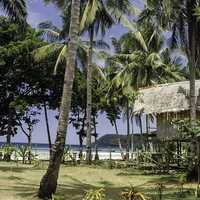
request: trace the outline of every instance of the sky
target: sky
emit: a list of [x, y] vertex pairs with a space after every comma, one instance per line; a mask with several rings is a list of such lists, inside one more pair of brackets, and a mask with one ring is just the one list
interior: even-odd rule
[[[28, 23], [35, 28], [37, 28], [37, 25], [41, 22], [48, 20], [52, 21], [56, 26], [61, 27], [62, 23], [60, 16], [61, 14], [59, 10], [52, 4], [45, 5], [42, 0], [28, 0]], [[47, 143], [47, 135], [44, 117], [44, 113], [43, 112], [38, 116], [39, 122], [34, 128], [33, 135], [33, 143]], [[98, 118], [97, 123], [98, 121], [97, 128], [97, 132], [99, 135], [99, 137], [105, 134], [109, 134], [114, 133], [114, 129], [106, 118], [106, 114], [101, 114]], [[120, 25], [114, 25], [111, 29], [107, 31], [105, 38], [106, 41], [110, 43], [110, 37], [119, 37], [128, 30]], [[57, 121], [55, 118], [56, 112], [48, 110], [48, 113], [50, 125], [50, 129], [52, 137], [52, 141], [56, 140], [55, 139], [57, 126]], [[78, 136], [77, 136], [74, 128], [69, 124], [66, 144], [78, 144]], [[11, 140], [14, 142], [27, 142], [27, 140], [23, 133], [19, 130], [18, 134]], [[126, 134], [126, 122], [122, 119], [118, 121], [119, 134]], [[142, 8], [143, 4], [138, 0], [132, 0], [137, 7]], [[134, 131], [139, 133], [139, 129], [135, 122], [133, 127], [135, 127]], [[6, 137], [0, 137], [0, 141], [4, 141]], [[1, 10], [0, 14], [4, 14]], [[145, 123], [144, 126], [145, 128]]]

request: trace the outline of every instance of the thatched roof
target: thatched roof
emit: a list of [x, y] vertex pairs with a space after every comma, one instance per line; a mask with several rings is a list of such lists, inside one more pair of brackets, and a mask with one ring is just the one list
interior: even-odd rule
[[[143, 112], [147, 114], [156, 114], [165, 113], [186, 111], [189, 110], [189, 81], [183, 81], [185, 82], [180, 82], [165, 84], [158, 85], [154, 87], [139, 90], [140, 94], [134, 105], [134, 109], [136, 113]], [[196, 94], [198, 97], [199, 93], [200, 85], [200, 80], [196, 80]]]

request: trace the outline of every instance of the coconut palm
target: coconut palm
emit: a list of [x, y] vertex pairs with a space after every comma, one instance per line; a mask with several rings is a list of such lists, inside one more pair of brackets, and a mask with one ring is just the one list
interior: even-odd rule
[[78, 42], [79, 24], [80, 4], [80, 0], [72, 0], [71, 13], [71, 20], [69, 34], [70, 41], [68, 47], [67, 63], [65, 71], [64, 83], [63, 88], [62, 99], [60, 109], [59, 120], [55, 144], [53, 147], [52, 154], [50, 158], [49, 165], [47, 170], [40, 183], [40, 187], [37, 195], [41, 198], [52, 198], [52, 194], [56, 193], [58, 175], [63, 154], [65, 145], [66, 134], [68, 125], [68, 117], [70, 110], [71, 103], [72, 89], [73, 84], [77, 50]]
[[146, 20], [150, 22], [154, 20], [158, 24], [163, 28], [172, 31], [172, 36], [171, 43], [173, 47], [177, 47], [182, 49], [187, 57], [188, 61], [188, 65], [190, 73], [190, 115], [191, 121], [195, 121], [196, 119], [195, 85], [195, 69], [199, 64], [199, 58], [198, 60], [199, 54], [200, 42], [198, 38], [200, 31], [199, 27], [200, 23], [198, 19], [198, 6], [200, 2], [199, 0], [186, 0], [182, 1], [178, 0], [174, 1], [170, 0], [164, 1], [157, 1], [151, 0], [146, 4], [146, 8], [141, 15], [140, 20], [142, 21]]
[[87, 138], [86, 145], [87, 151], [86, 158], [88, 163], [90, 164], [91, 162], [91, 120], [92, 98], [92, 90], [91, 86], [92, 74], [92, 58], [93, 46], [92, 46], [95, 33], [98, 34], [100, 29], [102, 35], [104, 35], [106, 29], [111, 27], [116, 21], [121, 21], [119, 20], [126, 22], [128, 21], [124, 15], [122, 14], [127, 13], [127, 14], [132, 12], [136, 13], [136, 11], [132, 6], [129, 0], [119, 1], [108, 0], [104, 1], [100, 0], [90, 0], [85, 3], [85, 9], [84, 9], [82, 18], [81, 23], [81, 30], [87, 30], [88, 32], [90, 43], [88, 51], [87, 80]]
[[175, 80], [181, 80], [182, 76], [176, 64], [171, 61], [170, 56], [168, 49], [162, 49], [162, 39], [158, 30], [154, 29], [149, 23], [148, 27], [138, 27], [138, 33], [140, 33], [140, 40], [136, 37], [135, 32], [130, 32], [124, 35], [118, 40], [115, 38], [113, 38], [113, 44], [116, 51], [115, 55], [107, 58], [107, 65], [114, 69], [115, 74], [110, 87], [114, 87], [125, 99], [125, 104], [124, 102], [126, 116], [127, 120], [127, 133], [128, 137], [127, 144], [127, 156], [129, 153], [129, 144], [130, 126], [129, 122], [130, 114], [131, 103], [133, 104], [139, 88], [153, 85], [159, 83], [171, 82]]
[[21, 23], [25, 21], [27, 15], [26, 8], [26, 1], [24, 0], [0, 0], [0, 8], [5, 11], [8, 16], [13, 20], [18, 22]]
[[[86, 143], [87, 151], [87, 162], [91, 164], [91, 120], [92, 98], [92, 90], [91, 86], [92, 74], [92, 64], [93, 44], [94, 36], [98, 34], [100, 30], [102, 35], [104, 35], [107, 28], [111, 27], [116, 21], [119, 22], [119, 21], [123, 22], [124, 27], [125, 26], [129, 25], [129, 21], [124, 14], [127, 13], [133, 14], [137, 14], [140, 12], [135, 8], [133, 7], [129, 0], [120, 1], [110, 0], [103, 1], [101, 0], [81, 0], [81, 11], [82, 15], [81, 20], [81, 29], [83, 32], [87, 31], [89, 36], [89, 41], [90, 41], [88, 49], [87, 58], [88, 56], [87, 63], [88, 67], [87, 68], [87, 139]], [[46, 3], [53, 2], [65, 13], [64, 17], [65, 25], [66, 30], [68, 26], [70, 18], [70, 13], [71, 1], [57, 0], [45, 0]], [[134, 32], [135, 30], [133, 26]], [[138, 35], [138, 33], [135, 34]]]

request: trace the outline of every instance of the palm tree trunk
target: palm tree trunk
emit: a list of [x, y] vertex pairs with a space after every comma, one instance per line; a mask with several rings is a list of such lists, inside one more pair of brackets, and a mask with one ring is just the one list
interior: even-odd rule
[[99, 160], [98, 149], [97, 138], [98, 136], [96, 126], [96, 117], [94, 114], [93, 118], [94, 130], [95, 146], [95, 161]]
[[49, 148], [49, 152], [50, 158], [52, 153], [52, 148], [51, 135], [49, 125], [48, 116], [47, 112], [46, 101], [44, 101], [43, 106], [44, 107], [45, 119], [46, 126], [48, 139]]
[[84, 116], [82, 120], [82, 127], [80, 132], [79, 133], [79, 142], [80, 146], [79, 153], [79, 157], [82, 158], [83, 156], [83, 139], [85, 135], [85, 127], [86, 113], [86, 108], [84, 111]]
[[79, 151], [79, 158], [81, 159], [83, 155], [83, 137], [81, 133], [79, 135], [79, 146], [80, 144]]
[[147, 151], [148, 151], [150, 147], [149, 140], [149, 132], [150, 134], [149, 129], [149, 116], [150, 115], [146, 114], [146, 145]]
[[122, 159], [124, 159], [124, 155], [122, 146], [121, 141], [118, 130], [116, 120], [113, 121], [114, 125], [116, 134], [118, 138], [118, 143], [121, 155]]
[[131, 125], [132, 129], [131, 133], [132, 131], [131, 138], [131, 151], [133, 155], [134, 149], [134, 116], [132, 116], [131, 119]]
[[28, 140], [28, 160], [30, 165], [31, 163], [32, 157], [31, 159], [32, 155], [31, 157], [32, 151], [32, 131], [29, 131]]
[[[11, 145], [11, 141], [12, 127], [12, 117], [13, 111], [12, 113], [12, 108], [9, 108], [8, 119], [8, 126], [6, 138], [6, 145], [9, 146]], [[4, 160], [8, 161], [7, 162], [11, 161], [11, 155], [8, 153], [4, 155]]]
[[129, 104], [129, 100], [127, 100], [127, 114], [126, 112], [127, 116], [127, 137], [126, 152], [126, 160], [129, 160], [129, 156], [130, 142], [130, 111]]
[[87, 73], [87, 112], [86, 110], [87, 116], [87, 130], [86, 147], [86, 158], [87, 164], [91, 164], [92, 160], [92, 156], [91, 141], [91, 119], [92, 101], [92, 58], [93, 44], [94, 28], [95, 27], [91, 26], [90, 31], [90, 43], [88, 52], [88, 56]]
[[141, 138], [140, 138], [142, 149], [143, 149], [144, 142], [143, 133], [142, 121], [142, 117], [140, 113], [139, 115], [139, 122], [140, 134]]
[[196, 40], [198, 36], [196, 35], [198, 30], [197, 29], [197, 25], [198, 27], [196, 16], [194, 16], [194, 9], [196, 5], [196, 1], [191, 0], [187, 0], [187, 6], [188, 24], [188, 40], [189, 42], [187, 52], [188, 59], [189, 63], [190, 81], [190, 114], [191, 122], [195, 122], [196, 120], [196, 104], [195, 83], [196, 65], [196, 57], [198, 57], [198, 55], [196, 55], [197, 48], [196, 44]]
[[72, 89], [73, 85], [74, 76], [76, 59], [77, 45], [79, 29], [80, 2], [80, 0], [72, 0], [71, 13], [71, 18], [69, 34], [69, 44], [65, 74], [64, 82], [63, 87], [62, 99], [60, 109], [59, 120], [56, 139], [55, 143], [52, 150], [52, 155], [51, 155], [48, 168], [45, 174], [42, 178], [40, 183], [40, 187], [37, 195], [41, 198], [51, 198], [56, 191], [57, 186], [57, 182], [60, 166], [64, 150], [67, 130], [68, 125], [68, 121], [71, 104]]
[[[194, 9], [196, 5], [196, 1], [189, 0], [187, 1], [188, 29], [188, 35], [189, 39], [188, 52], [189, 68], [190, 76], [190, 114], [191, 126], [194, 126], [196, 121], [196, 102], [195, 85], [196, 65], [196, 49], [197, 51], [196, 44], [197, 24], [196, 20], [196, 16], [194, 16]], [[196, 142], [194, 138], [191, 141], [190, 145], [190, 149], [189, 156], [192, 159], [189, 159], [187, 174], [187, 180], [189, 181], [196, 178], [196, 167], [194, 164], [195, 152], [195, 148]]]

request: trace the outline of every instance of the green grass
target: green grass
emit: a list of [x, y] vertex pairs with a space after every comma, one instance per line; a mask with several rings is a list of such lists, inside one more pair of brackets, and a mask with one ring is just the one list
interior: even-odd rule
[[[131, 185], [141, 192], [150, 197], [154, 200], [158, 200], [157, 184], [162, 182], [165, 186], [164, 193], [164, 200], [178, 199], [191, 200], [195, 200], [194, 193], [195, 184], [188, 184], [184, 186], [185, 196], [180, 198], [178, 196], [179, 189], [178, 182], [178, 175], [143, 175], [142, 171], [131, 169], [108, 169], [101, 167], [89, 166], [77, 166], [71, 167], [62, 165], [60, 173], [57, 194], [63, 197], [63, 199], [70, 200], [81, 200], [85, 192], [90, 189], [105, 188], [107, 197], [106, 200], [119, 200], [120, 193], [131, 186]], [[36, 195], [40, 180], [46, 169], [35, 169], [30, 165], [24, 165], [20, 164], [17, 167], [15, 163], [10, 163], [0, 162], [0, 199], [9, 200], [37, 200]]]

